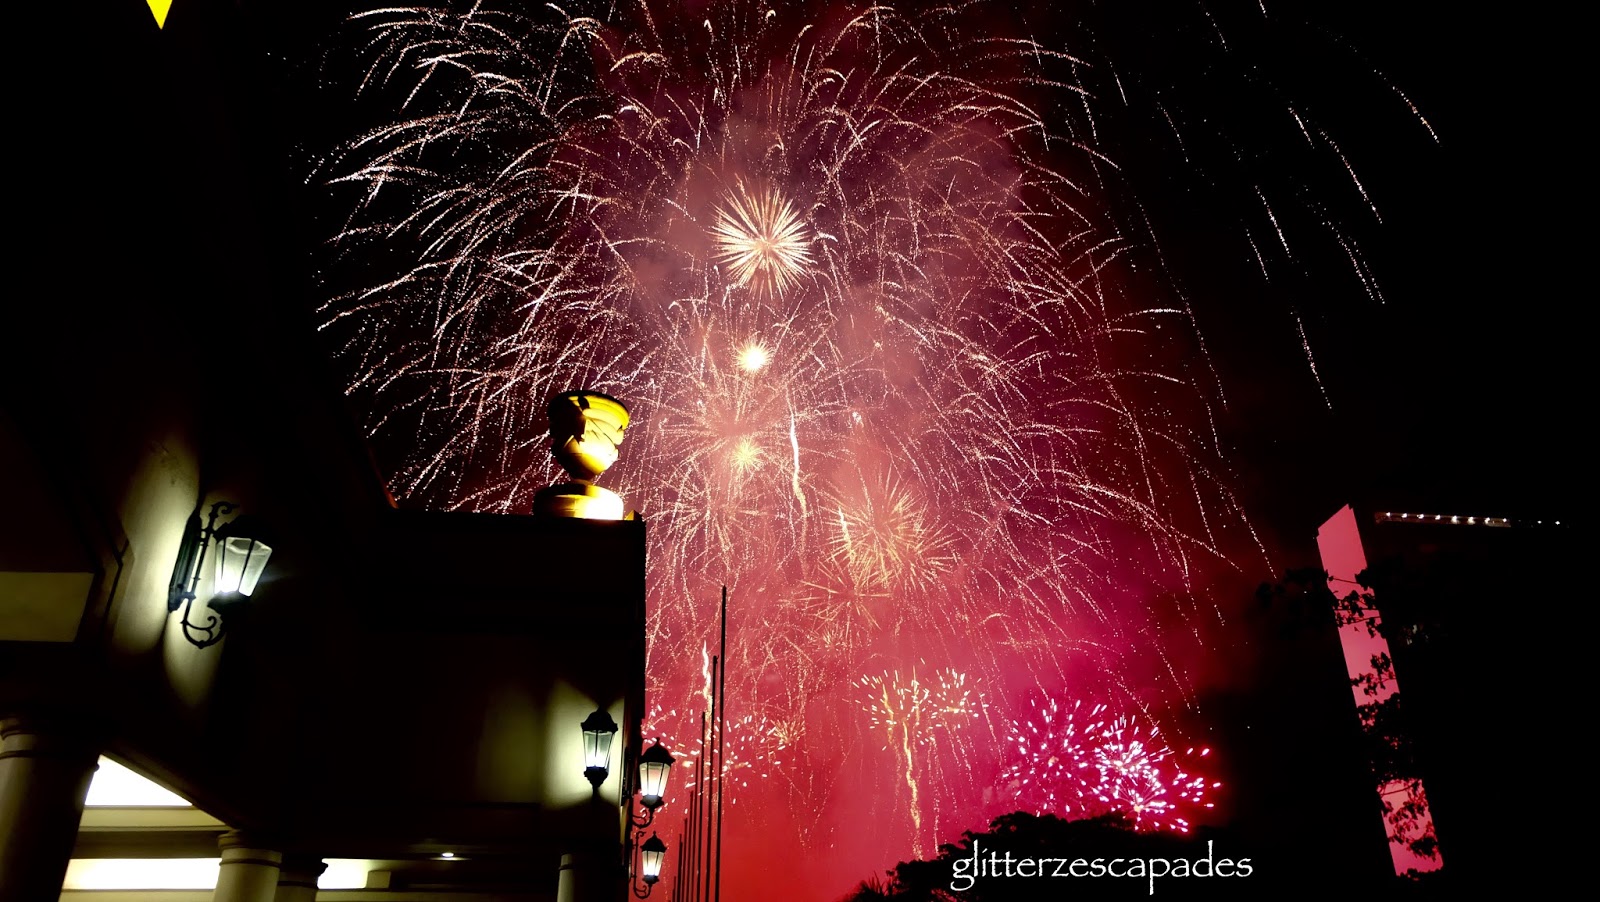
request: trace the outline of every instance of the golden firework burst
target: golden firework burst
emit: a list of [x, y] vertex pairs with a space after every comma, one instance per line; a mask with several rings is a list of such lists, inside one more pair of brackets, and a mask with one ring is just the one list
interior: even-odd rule
[[830, 554], [846, 570], [855, 586], [871, 590], [902, 590], [910, 586], [928, 586], [953, 567], [950, 536], [941, 529], [917, 492], [906, 484], [892, 479], [872, 484], [864, 481], [859, 491], [842, 493], [835, 505], [834, 531], [829, 537]]
[[740, 368], [748, 372], [758, 372], [770, 362], [770, 353], [764, 345], [757, 341], [752, 341], [739, 350], [738, 361]]
[[731, 458], [735, 471], [741, 475], [759, 466], [762, 456], [760, 447], [750, 438], [746, 437], [738, 440], [731, 452]]
[[809, 273], [812, 260], [810, 247], [811, 235], [791, 202], [774, 190], [750, 194], [742, 185], [727, 196], [725, 208], [718, 208], [716, 221], [712, 229], [717, 245], [716, 263], [726, 267], [735, 283], [764, 293], [779, 295], [794, 287]]

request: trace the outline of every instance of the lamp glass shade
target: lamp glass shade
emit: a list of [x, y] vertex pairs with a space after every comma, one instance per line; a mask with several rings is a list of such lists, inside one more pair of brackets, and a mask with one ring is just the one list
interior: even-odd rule
[[640, 846], [641, 870], [644, 881], [649, 884], [656, 882], [659, 878], [667, 847], [656, 835], [653, 835]]
[[602, 711], [595, 711], [582, 723], [584, 750], [584, 762], [586, 770], [596, 770], [607, 771], [609, 767], [611, 742], [618, 728], [609, 715]]
[[265, 543], [247, 536], [225, 536], [220, 539], [216, 558], [217, 564], [215, 591], [220, 594], [236, 593], [247, 596], [252, 594], [264, 570], [272, 551]]
[[669, 772], [675, 759], [658, 743], [653, 745], [640, 756], [640, 789], [643, 800], [647, 807], [656, 807], [660, 805], [665, 793]]

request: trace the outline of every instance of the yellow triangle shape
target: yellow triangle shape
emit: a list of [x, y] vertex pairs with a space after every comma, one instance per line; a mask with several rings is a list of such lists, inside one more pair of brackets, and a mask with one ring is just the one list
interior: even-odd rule
[[158, 29], [163, 28], [165, 20], [172, 4], [172, 0], [147, 0], [147, 3], [153, 14], [158, 24]]

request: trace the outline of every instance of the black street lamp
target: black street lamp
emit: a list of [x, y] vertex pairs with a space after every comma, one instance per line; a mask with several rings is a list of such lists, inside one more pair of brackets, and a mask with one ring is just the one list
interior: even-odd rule
[[597, 709], [584, 720], [581, 726], [583, 732], [585, 775], [593, 787], [594, 793], [598, 797], [599, 788], [608, 776], [611, 743], [618, 730], [618, 725], [606, 711]]
[[644, 818], [630, 817], [634, 826], [641, 827], [647, 826], [652, 822], [656, 812], [663, 804], [670, 769], [675, 759], [665, 747], [657, 740], [652, 746], [644, 751], [640, 758], [640, 784], [641, 804], [645, 810]]
[[[207, 521], [202, 527], [198, 507], [186, 525], [169, 590], [168, 613], [184, 608], [180, 623], [185, 638], [197, 647], [204, 648], [221, 641], [226, 631], [225, 619], [229, 610], [253, 593], [272, 552], [248, 517], [242, 516], [219, 527], [215, 524], [219, 516], [231, 513], [238, 507], [234, 502], [220, 501], [211, 506]], [[207, 620], [202, 624], [191, 620], [207, 552], [214, 541], [217, 547], [214, 594], [207, 604]]]
[[660, 879], [660, 873], [667, 849], [667, 845], [652, 832], [652, 836], [638, 846], [640, 863], [639, 875], [645, 886], [641, 893], [636, 883], [630, 887], [636, 897], [642, 899], [649, 896], [654, 886]]

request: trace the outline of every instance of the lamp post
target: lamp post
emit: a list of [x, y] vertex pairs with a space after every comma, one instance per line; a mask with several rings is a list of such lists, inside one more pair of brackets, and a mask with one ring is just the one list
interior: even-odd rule
[[[218, 528], [217, 519], [236, 510], [237, 503], [221, 501], [212, 504], [206, 523], [201, 525], [198, 507], [186, 525], [169, 590], [168, 613], [184, 608], [180, 621], [185, 638], [200, 649], [220, 642], [226, 632], [226, 615], [231, 608], [253, 593], [273, 550], [261, 538], [259, 529], [244, 515]], [[215, 594], [207, 602], [207, 618], [203, 624], [191, 620], [207, 552], [214, 541], [217, 545], [216, 566], [213, 587]]]

